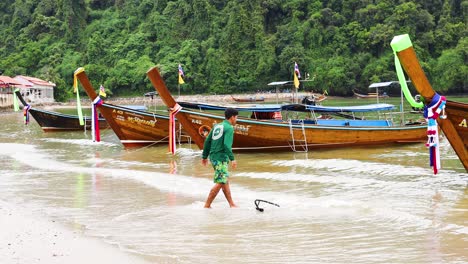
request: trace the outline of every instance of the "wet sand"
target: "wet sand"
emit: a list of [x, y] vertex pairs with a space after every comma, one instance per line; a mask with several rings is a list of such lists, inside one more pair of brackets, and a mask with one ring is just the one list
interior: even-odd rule
[[46, 218], [35, 214], [20, 206], [0, 201], [0, 244], [0, 255], [1, 263], [7, 264], [12, 263], [65, 263], [69, 264], [98, 263], [133, 264], [148, 263], [141, 258], [122, 251], [116, 246], [110, 245], [96, 239], [84, 236], [78, 232], [65, 227], [51, 219]]

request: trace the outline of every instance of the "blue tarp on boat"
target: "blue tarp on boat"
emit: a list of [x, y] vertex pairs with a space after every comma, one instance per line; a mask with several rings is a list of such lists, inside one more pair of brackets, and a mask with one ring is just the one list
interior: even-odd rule
[[281, 111], [281, 105], [275, 104], [255, 104], [233, 105], [225, 105], [221, 106], [217, 105], [200, 103], [180, 102], [177, 103], [180, 105], [186, 108], [204, 110], [217, 110], [224, 111], [227, 107], [233, 108], [239, 111], [243, 111], [266, 112], [276, 112]]
[[129, 108], [133, 110], [142, 111], [146, 111], [147, 109], [147, 107], [143, 105], [122, 105], [122, 107]]
[[307, 105], [306, 108], [307, 110], [321, 112], [364, 112], [383, 111], [394, 110], [396, 106], [389, 104], [379, 103], [381, 104], [372, 104], [356, 106], [345, 106], [337, 107], [323, 106], [319, 106]]
[[344, 106], [338, 107], [295, 104], [280, 105], [278, 104], [254, 104], [232, 105], [223, 105], [223, 106], [211, 104], [200, 103], [182, 102], [178, 102], [180, 106], [192, 109], [207, 110], [217, 110], [224, 111], [228, 107], [236, 109], [239, 111], [269, 112], [276, 112], [284, 110], [295, 111], [305, 111], [328, 112], [365, 112], [393, 110], [395, 109], [395, 105], [381, 103], [379, 104], [372, 104], [356, 106]]

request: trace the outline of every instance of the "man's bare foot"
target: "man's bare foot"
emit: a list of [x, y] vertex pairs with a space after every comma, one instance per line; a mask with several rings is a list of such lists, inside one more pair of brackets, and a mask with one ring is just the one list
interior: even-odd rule
[[211, 206], [204, 206], [204, 208], [211, 209]]
[[229, 208], [237, 208], [239, 207], [235, 204], [233, 204], [229, 206], [231, 207]]

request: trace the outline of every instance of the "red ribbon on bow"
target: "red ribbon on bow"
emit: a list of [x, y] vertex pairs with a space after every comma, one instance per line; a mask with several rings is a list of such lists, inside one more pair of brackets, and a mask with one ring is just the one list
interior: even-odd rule
[[176, 114], [183, 108], [178, 104], [176, 103], [174, 107], [170, 109], [169, 122], [169, 151], [173, 154], [175, 154], [176, 148], [176, 131], [175, 126], [176, 128], [175, 118]]
[[99, 119], [97, 110], [97, 106], [101, 106], [103, 103], [103, 101], [98, 95], [93, 102], [92, 111], [92, 137], [93, 141], [100, 142], [100, 136], [99, 123]]

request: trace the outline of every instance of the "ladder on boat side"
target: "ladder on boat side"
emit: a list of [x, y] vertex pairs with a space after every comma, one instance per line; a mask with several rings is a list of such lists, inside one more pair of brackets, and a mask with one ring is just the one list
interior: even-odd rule
[[[303, 120], [300, 122], [301, 126], [300, 128], [295, 128], [293, 124], [291, 119], [290, 118], [289, 123], [289, 124], [291, 139], [292, 144], [290, 144], [291, 147], [294, 152], [308, 152], [308, 147], [305, 130]], [[300, 129], [302, 133], [302, 138], [295, 138], [294, 133], [294, 131], [296, 131]], [[301, 147], [302, 148], [301, 150], [297, 147]]]
[[179, 124], [179, 128], [177, 132], [179, 133], [177, 133], [177, 137], [179, 145], [180, 146], [182, 144], [183, 140], [184, 137], [191, 148], [192, 138], [190, 136], [185, 133], [182, 132], [182, 126], [183, 125]]

